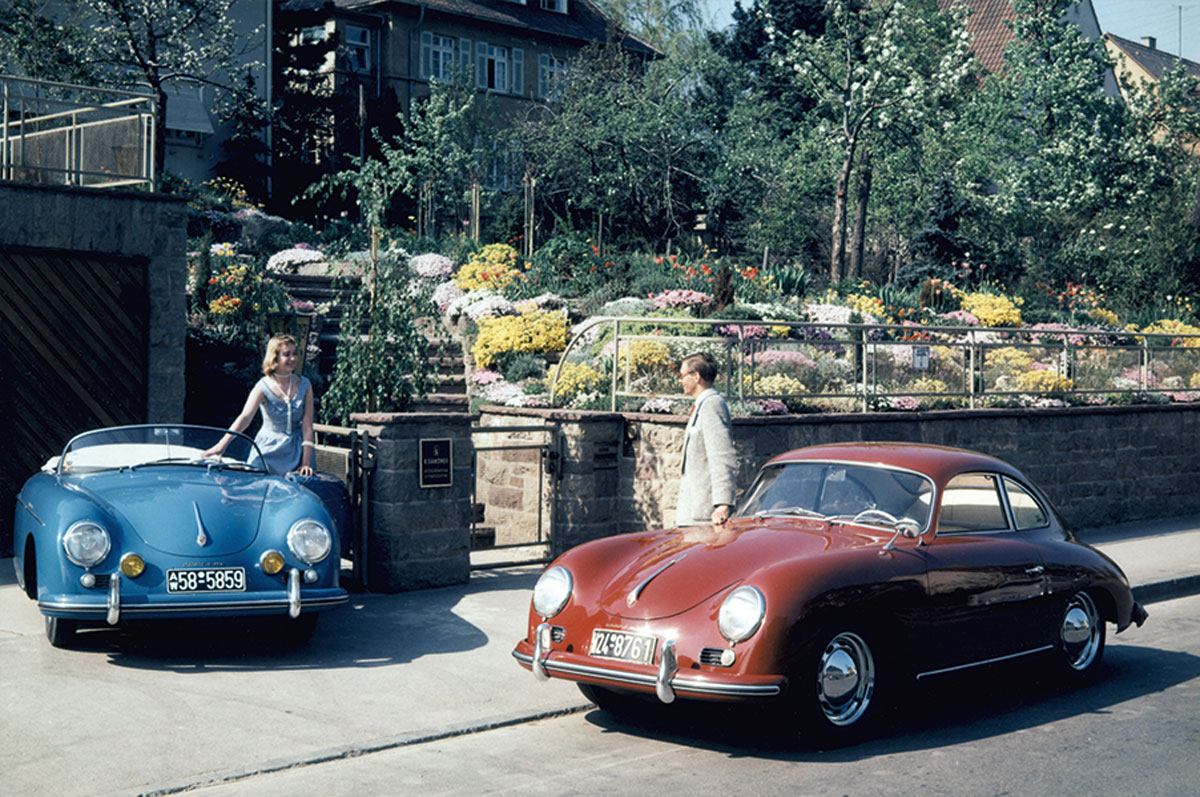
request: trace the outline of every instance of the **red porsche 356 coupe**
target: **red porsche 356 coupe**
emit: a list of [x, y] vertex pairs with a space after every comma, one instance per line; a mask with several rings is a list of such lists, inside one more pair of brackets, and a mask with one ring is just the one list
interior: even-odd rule
[[574, 679], [588, 698], [602, 707], [621, 707], [638, 694], [661, 700], [778, 701], [800, 731], [826, 745], [852, 741], [870, 726], [882, 701], [922, 678], [1034, 655], [1070, 680], [1082, 680], [1094, 674], [1104, 652], [1107, 622], [1120, 631], [1147, 618], [1118, 565], [1074, 538], [1043, 494], [1017, 470], [998, 459], [965, 450], [900, 443], [855, 443], [807, 448], [778, 456], [765, 465], [728, 524], [620, 535], [583, 544], [562, 555], [543, 573], [534, 589], [526, 634], [512, 654], [537, 677]]

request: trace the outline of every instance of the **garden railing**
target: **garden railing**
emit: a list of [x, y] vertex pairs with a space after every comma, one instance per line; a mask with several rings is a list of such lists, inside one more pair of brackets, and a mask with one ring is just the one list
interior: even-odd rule
[[100, 187], [114, 187], [146, 184], [153, 189], [154, 179], [156, 114], [154, 97], [146, 94], [48, 82], [0, 75], [0, 180]]
[[973, 407], [1036, 399], [1073, 397], [1079, 403], [1104, 403], [1109, 395], [1200, 393], [1200, 335], [1125, 332], [1117, 329], [1003, 328], [634, 317], [594, 317], [579, 326], [560, 359], [551, 383], [551, 404], [563, 405], [579, 392], [579, 365], [595, 376], [589, 386], [597, 393], [608, 392], [611, 410], [630, 409], [652, 399], [683, 399], [677, 380], [678, 361], [690, 354], [706, 350], [715, 356], [721, 370], [716, 386], [731, 400], [760, 403], [759, 411], [784, 411], [760, 402], [790, 405], [836, 400], [849, 409], [915, 409], [942, 406]]

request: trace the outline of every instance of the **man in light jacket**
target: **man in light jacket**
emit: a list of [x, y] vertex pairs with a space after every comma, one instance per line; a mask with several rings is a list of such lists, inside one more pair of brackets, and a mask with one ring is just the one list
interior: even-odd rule
[[679, 376], [684, 392], [695, 400], [685, 429], [681, 478], [676, 514], [676, 525], [683, 526], [713, 524], [721, 527], [728, 519], [733, 509], [737, 466], [735, 451], [732, 441], [730, 412], [724, 399], [712, 386], [718, 373], [715, 359], [709, 353], [698, 353], [686, 358], [681, 362]]

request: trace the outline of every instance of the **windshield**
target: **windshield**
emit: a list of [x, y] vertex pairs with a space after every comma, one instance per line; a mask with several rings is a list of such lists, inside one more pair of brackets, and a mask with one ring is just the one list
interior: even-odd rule
[[[88, 472], [113, 469], [134, 468], [150, 465], [186, 465], [262, 471], [261, 457], [253, 441], [244, 435], [210, 427], [159, 424], [108, 428], [91, 431], [77, 436], [68, 443], [58, 463], [59, 472]], [[204, 453], [218, 445], [225, 435], [232, 437], [220, 457], [204, 457]]]
[[910, 519], [923, 529], [928, 527], [934, 489], [931, 480], [916, 473], [864, 464], [804, 461], [769, 465], [759, 474], [736, 513], [738, 517], [788, 516], [828, 518], [848, 516], [852, 519], [864, 513], [864, 521], [874, 523], [887, 520], [887, 515], [897, 520]]

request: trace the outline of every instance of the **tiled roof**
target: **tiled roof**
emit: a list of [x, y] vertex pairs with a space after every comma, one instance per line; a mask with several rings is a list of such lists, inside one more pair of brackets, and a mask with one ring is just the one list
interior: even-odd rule
[[965, 5], [973, 9], [966, 22], [968, 31], [972, 37], [971, 49], [983, 67], [990, 73], [998, 73], [1004, 69], [1004, 49], [1014, 36], [1007, 23], [1014, 15], [1011, 0], [938, 0], [938, 6], [944, 10], [953, 5]]
[[[428, 10], [510, 27], [529, 29], [586, 43], [607, 40], [609, 22], [602, 12], [589, 0], [569, 0], [569, 14], [541, 10], [539, 0], [528, 0], [526, 5], [504, 0], [333, 0], [336, 6], [347, 10], [374, 11], [388, 5], [424, 6]], [[655, 49], [631, 35], [626, 33], [622, 42], [626, 49], [646, 55], [659, 55]]]
[[1173, 69], [1181, 60], [1188, 73], [1200, 80], [1200, 63], [1181, 58], [1168, 52], [1110, 34], [1106, 34], [1107, 38], [1115, 44], [1128, 58], [1136, 63], [1158, 80], [1164, 72]]

